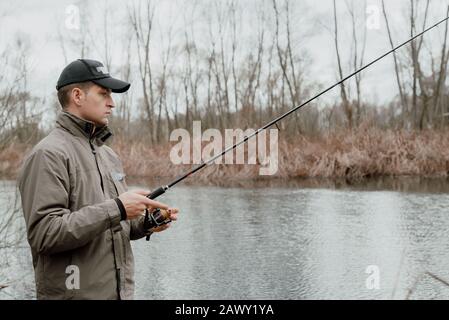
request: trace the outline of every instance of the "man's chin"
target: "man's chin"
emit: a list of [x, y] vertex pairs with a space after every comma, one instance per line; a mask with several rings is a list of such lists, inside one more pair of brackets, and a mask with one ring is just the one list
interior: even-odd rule
[[104, 118], [98, 121], [95, 121], [96, 126], [100, 127], [108, 125], [109, 121], [107, 118]]

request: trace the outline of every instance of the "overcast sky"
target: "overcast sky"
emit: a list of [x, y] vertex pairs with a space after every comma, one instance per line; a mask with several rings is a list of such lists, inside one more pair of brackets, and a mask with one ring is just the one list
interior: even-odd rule
[[[104, 12], [108, 9], [111, 18], [107, 23], [109, 28], [113, 70], [123, 58], [129, 31], [126, 26], [126, 6], [138, 1], [100, 0], [87, 2], [83, 1], [55, 0], [0, 0], [0, 53], [11, 48], [15, 37], [19, 36], [28, 40], [30, 44], [29, 64], [30, 68], [29, 89], [40, 96], [55, 95], [55, 85], [60, 72], [65, 64], [61, 43], [58, 39], [59, 32], [66, 41], [66, 55], [69, 61], [79, 58], [79, 48], [68, 41], [76, 41], [77, 35], [82, 29], [68, 29], [68, 25], [73, 22], [73, 6], [79, 9], [82, 24], [84, 12], [88, 11], [90, 37], [102, 37], [105, 25]], [[310, 54], [306, 77], [326, 87], [337, 80], [335, 49], [331, 31], [333, 26], [332, 0], [291, 0], [294, 50], [300, 52], [304, 50]], [[186, 22], [195, 23], [200, 33], [205, 13], [210, 8], [212, 1], [184, 1], [167, 0], [153, 2], [156, 8], [155, 27], [156, 39], [161, 38], [171, 25], [175, 25], [174, 32], [182, 35]], [[363, 91], [364, 99], [381, 103], [389, 100], [398, 93], [395, 82], [392, 56], [390, 56], [373, 66], [364, 73]], [[358, 15], [359, 26], [367, 28], [367, 42], [365, 54], [365, 62], [369, 62], [389, 49], [389, 44], [381, 10], [381, 2], [376, 0], [367, 0], [367, 5], [371, 10], [368, 15], [370, 21], [366, 21], [363, 15]], [[410, 37], [409, 27], [406, 21], [408, 0], [387, 0], [386, 4], [396, 45]], [[271, 1], [265, 0], [236, 1], [241, 9], [239, 16], [238, 34], [244, 39], [254, 34], [255, 12], [261, 8], [272, 13]], [[345, 74], [352, 72], [347, 62], [350, 55], [351, 25], [344, 0], [337, 0], [339, 16], [340, 42]], [[444, 17], [449, 0], [432, 0], [428, 25]], [[430, 44], [428, 50], [440, 50], [444, 29], [443, 25], [426, 35]], [[89, 54], [92, 59], [102, 60], [101, 48], [91, 48]], [[140, 85], [136, 79], [131, 88], [138, 95]], [[379, 25], [372, 25], [377, 13]], [[197, 32], [198, 40], [207, 37]], [[364, 1], [356, 1], [357, 5]]]

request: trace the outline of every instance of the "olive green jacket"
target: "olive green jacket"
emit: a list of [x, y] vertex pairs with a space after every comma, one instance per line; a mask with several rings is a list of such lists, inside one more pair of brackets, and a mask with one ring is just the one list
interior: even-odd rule
[[25, 159], [19, 172], [18, 183], [27, 230], [27, 237], [31, 249], [35, 274], [37, 299], [132, 299], [134, 290], [134, 261], [130, 241], [138, 239], [146, 235], [143, 225], [143, 219], [121, 221], [120, 211], [114, 199], [127, 190], [122, 165], [117, 155], [104, 142], [112, 135], [107, 126], [96, 128], [94, 124], [66, 112], [61, 112], [58, 116], [55, 129], [34, 147]]

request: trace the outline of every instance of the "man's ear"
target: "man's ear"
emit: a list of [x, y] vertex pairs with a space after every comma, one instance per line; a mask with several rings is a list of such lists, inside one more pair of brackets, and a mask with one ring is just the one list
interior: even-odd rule
[[81, 105], [81, 103], [84, 99], [85, 94], [84, 93], [82, 89], [76, 87], [72, 89], [71, 94], [72, 99], [77, 106]]

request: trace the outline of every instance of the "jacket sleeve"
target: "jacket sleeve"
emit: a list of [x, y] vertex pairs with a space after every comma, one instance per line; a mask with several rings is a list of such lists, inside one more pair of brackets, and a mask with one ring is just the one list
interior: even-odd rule
[[18, 181], [18, 185], [21, 195], [22, 206], [25, 218], [29, 245], [34, 251], [41, 254], [52, 254], [81, 247], [103, 232], [110, 228], [120, 225], [120, 210], [113, 199], [97, 204], [84, 207], [77, 211], [70, 212], [69, 207], [69, 200], [70, 184], [68, 163], [63, 155], [58, 153], [40, 149], [34, 152], [24, 163]]
[[130, 221], [130, 240], [136, 240], [140, 239], [145, 236], [153, 234], [152, 233], [152, 232], [144, 229], [144, 217], [140, 217], [142, 218], [135, 219]]

